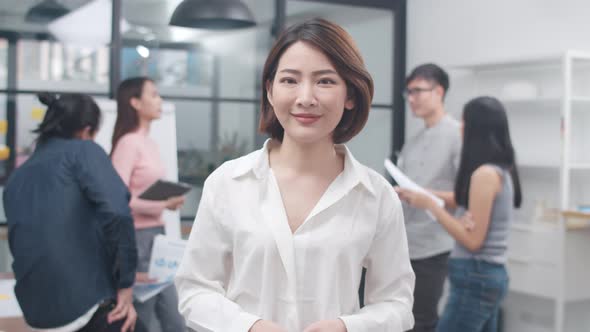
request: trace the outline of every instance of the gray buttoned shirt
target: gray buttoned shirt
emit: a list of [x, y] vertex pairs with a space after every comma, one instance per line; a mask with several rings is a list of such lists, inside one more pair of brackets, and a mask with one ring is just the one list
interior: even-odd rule
[[[462, 141], [459, 122], [449, 115], [445, 115], [439, 122], [432, 127], [422, 129], [413, 137], [406, 142], [401, 152], [398, 162], [398, 167], [419, 185], [425, 188], [440, 191], [453, 191], [455, 179], [459, 164]], [[447, 252], [452, 249], [454, 241], [441, 225], [430, 217], [424, 210], [413, 208], [404, 202], [403, 206], [409, 246], [410, 259], [423, 259]]]

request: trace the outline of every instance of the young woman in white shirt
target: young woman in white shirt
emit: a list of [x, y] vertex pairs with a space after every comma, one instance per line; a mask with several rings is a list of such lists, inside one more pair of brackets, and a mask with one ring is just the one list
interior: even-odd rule
[[[414, 326], [412, 312], [414, 275], [410, 265], [401, 204], [391, 185], [380, 175], [357, 161], [343, 144], [360, 132], [366, 123], [373, 94], [373, 82], [351, 37], [339, 26], [321, 19], [313, 19], [290, 27], [280, 36], [271, 50], [264, 67], [260, 130], [270, 135], [262, 149], [222, 165], [206, 180], [199, 208], [184, 257], [176, 276], [180, 310], [190, 327], [199, 332], [402, 332]], [[363, 309], [359, 306], [358, 290], [363, 267], [367, 268]]]

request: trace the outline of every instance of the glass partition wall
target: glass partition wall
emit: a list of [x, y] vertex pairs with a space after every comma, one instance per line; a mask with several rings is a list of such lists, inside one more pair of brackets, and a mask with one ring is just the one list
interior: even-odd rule
[[[312, 17], [323, 17], [341, 24], [353, 35], [365, 58], [367, 66], [375, 81], [375, 98], [366, 129], [348, 145], [359, 160], [383, 174], [383, 158], [392, 156], [402, 143], [397, 137], [403, 137], [403, 103], [400, 99], [404, 72], [404, 43], [405, 1], [368, 0], [364, 1], [342, 0], [307, 1], [301, 0], [241, 0], [253, 14], [256, 25], [250, 28], [230, 30], [189, 29], [169, 26], [170, 16], [181, 0], [126, 0], [102, 1], [80, 0], [58, 1], [73, 12], [92, 12], [84, 25], [79, 23], [65, 32], [50, 30], [49, 23], [26, 21], [25, 15], [40, 0], [0, 1], [0, 12], [4, 15], [0, 23], [0, 173], [1, 185], [12, 170], [26, 160], [34, 148], [32, 131], [45, 114], [35, 95], [39, 91], [86, 93], [98, 98], [112, 97], [113, 88], [121, 79], [144, 74], [154, 79], [164, 100], [175, 105], [179, 179], [195, 186], [181, 212], [183, 221], [192, 222], [197, 208], [204, 179], [223, 162], [257, 149], [265, 138], [257, 133], [261, 71], [268, 50], [282, 27]], [[113, 34], [113, 23], [120, 21], [121, 32]], [[0, 208], [0, 224], [5, 217]], [[10, 151], [5, 159], [1, 150]]]

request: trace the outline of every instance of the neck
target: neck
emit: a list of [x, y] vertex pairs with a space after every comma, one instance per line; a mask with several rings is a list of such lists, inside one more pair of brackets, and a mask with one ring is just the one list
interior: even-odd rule
[[446, 113], [443, 107], [440, 107], [427, 116], [423, 119], [427, 128], [430, 128], [434, 126], [439, 123], [439, 122], [446, 114]]
[[149, 133], [151, 122], [150, 120], [139, 118], [138, 132], [145, 133], [145, 134]]
[[291, 171], [300, 174], [315, 174], [329, 172], [335, 168], [341, 170], [343, 166], [342, 158], [336, 152], [334, 144], [330, 136], [320, 142], [308, 143], [310, 144], [296, 142], [285, 135], [283, 142], [275, 148], [274, 156], [271, 149], [271, 165], [275, 168], [277, 167], [282, 169]]

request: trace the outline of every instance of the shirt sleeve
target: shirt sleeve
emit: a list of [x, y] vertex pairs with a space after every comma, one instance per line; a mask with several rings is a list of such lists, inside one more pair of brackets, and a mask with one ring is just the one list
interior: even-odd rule
[[406, 234], [401, 204], [394, 191], [390, 187], [386, 192], [380, 220], [380, 227], [377, 231], [363, 265], [367, 268], [365, 284], [365, 306], [354, 314], [340, 317], [345, 324], [348, 332], [401, 332], [411, 329], [414, 324], [412, 311], [415, 276], [410, 264]]
[[245, 311], [237, 304], [226, 297], [225, 293], [231, 270], [232, 260], [232, 248], [230, 238], [219, 221], [221, 206], [216, 206], [214, 195], [215, 188], [208, 179], [205, 183], [202, 196], [185, 253], [176, 275], [175, 282], [179, 297], [179, 310], [184, 317], [189, 327], [199, 332], [247, 332], [256, 321], [260, 318]]
[[[140, 159], [140, 148], [139, 143], [135, 137], [129, 136], [125, 136], [120, 139], [112, 153], [111, 157], [113, 165], [121, 178], [127, 187], [130, 188], [131, 179], [133, 175], [133, 171]], [[140, 199], [139, 197], [132, 195], [129, 204], [131, 210], [135, 213], [154, 216], [160, 216], [166, 207], [166, 201], [156, 201]]]
[[398, 156], [397, 157], [397, 161], [396, 166], [401, 170], [403, 170], [405, 166], [404, 164], [405, 158], [405, 154], [406, 148], [404, 145], [401, 150]]
[[137, 260], [137, 254], [133, 221], [128, 204], [129, 200], [129, 192], [117, 174], [104, 150], [94, 142], [88, 141], [81, 145], [78, 155], [76, 176], [84, 194], [95, 206], [98, 212], [98, 220], [102, 229], [106, 243], [105, 246], [107, 251], [113, 259], [113, 273], [119, 289], [131, 287], [134, 283]]

